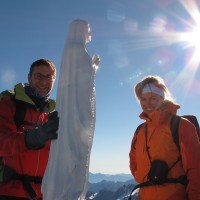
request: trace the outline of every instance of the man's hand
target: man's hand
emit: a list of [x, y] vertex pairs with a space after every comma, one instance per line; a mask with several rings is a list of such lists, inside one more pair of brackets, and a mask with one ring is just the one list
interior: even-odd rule
[[25, 142], [28, 148], [31, 149], [38, 149], [42, 148], [45, 144], [46, 141], [50, 140], [57, 139], [57, 132], [59, 124], [59, 120], [58, 113], [57, 111], [52, 111], [48, 116], [48, 122], [44, 124], [39, 126], [34, 129], [27, 130], [25, 137]]

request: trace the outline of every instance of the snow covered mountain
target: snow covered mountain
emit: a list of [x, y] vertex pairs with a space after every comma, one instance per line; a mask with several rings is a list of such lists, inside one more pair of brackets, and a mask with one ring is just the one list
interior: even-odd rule
[[[133, 188], [137, 183], [136, 183], [131, 175], [125, 174], [108, 175], [102, 174], [91, 174], [91, 172], [89, 177], [88, 191], [86, 196], [86, 200], [128, 200], [130, 193]], [[132, 198], [132, 200], [136, 200], [137, 198], [137, 192]], [[99, 182], [96, 181], [99, 180]], [[125, 180], [123, 181], [120, 180]]]
[[118, 182], [116, 181], [121, 181], [125, 182], [125, 181], [133, 179], [133, 176], [130, 174], [122, 174], [124, 173], [112, 175], [108, 174], [96, 173], [89, 173], [89, 182], [92, 183], [97, 183], [103, 181], [101, 180], [109, 181]]

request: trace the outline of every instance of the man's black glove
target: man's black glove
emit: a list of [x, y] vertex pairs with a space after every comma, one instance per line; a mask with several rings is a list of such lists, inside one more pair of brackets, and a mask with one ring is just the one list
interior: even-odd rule
[[42, 148], [47, 140], [57, 139], [57, 132], [59, 124], [59, 120], [58, 113], [57, 111], [52, 111], [48, 116], [48, 122], [35, 128], [36, 129], [31, 129], [26, 131], [25, 140], [25, 142], [28, 148], [31, 149], [38, 149]]

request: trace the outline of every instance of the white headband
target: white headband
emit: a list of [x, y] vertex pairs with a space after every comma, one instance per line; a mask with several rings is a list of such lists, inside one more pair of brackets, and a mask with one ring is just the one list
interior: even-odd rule
[[158, 87], [151, 83], [147, 83], [149, 84], [146, 84], [142, 90], [142, 94], [145, 93], [150, 93], [148, 92], [154, 93], [163, 97], [164, 99], [165, 95], [164, 90], [163, 89]]

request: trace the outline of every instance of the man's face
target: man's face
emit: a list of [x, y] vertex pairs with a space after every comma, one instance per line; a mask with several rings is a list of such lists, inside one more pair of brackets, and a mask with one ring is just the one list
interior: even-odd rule
[[29, 73], [28, 78], [28, 80], [31, 87], [35, 92], [41, 96], [47, 96], [45, 95], [49, 94], [53, 87], [55, 80], [55, 74], [53, 70], [50, 67], [43, 65], [39, 66], [36, 66], [33, 71], [31, 75]]

